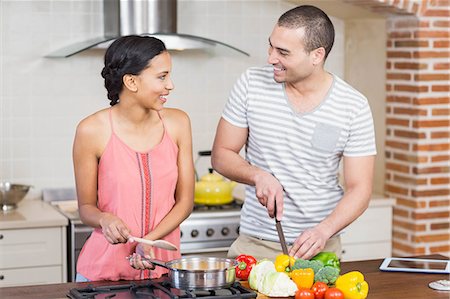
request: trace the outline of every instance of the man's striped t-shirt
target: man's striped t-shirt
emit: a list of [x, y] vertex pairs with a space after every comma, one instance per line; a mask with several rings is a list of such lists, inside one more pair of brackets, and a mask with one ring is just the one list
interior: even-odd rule
[[[267, 66], [250, 68], [241, 75], [232, 90], [222, 115], [225, 120], [237, 127], [248, 128], [249, 134], [245, 150], [245, 157], [248, 162], [270, 173], [279, 180], [284, 189], [284, 211], [282, 223], [287, 242], [293, 243], [301, 232], [316, 225], [331, 213], [343, 195], [343, 190], [338, 181], [338, 168], [342, 156], [355, 157], [375, 155], [376, 149], [372, 114], [367, 100], [364, 96], [338, 77], [333, 74], [333, 83], [324, 100], [312, 111], [302, 114], [296, 113], [288, 100], [284, 85], [273, 80], [273, 65]], [[269, 218], [267, 210], [257, 201], [254, 186], [246, 186], [245, 201], [241, 214], [240, 231], [245, 234], [272, 241], [277, 241], [278, 237], [273, 218]]]

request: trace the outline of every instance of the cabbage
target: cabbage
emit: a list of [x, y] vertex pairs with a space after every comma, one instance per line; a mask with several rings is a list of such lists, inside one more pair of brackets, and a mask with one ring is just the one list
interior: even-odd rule
[[270, 297], [285, 297], [294, 296], [298, 288], [294, 282], [290, 278], [286, 273], [282, 272], [268, 272], [264, 277], [261, 287], [257, 290], [263, 294]]
[[258, 290], [260, 289], [265, 275], [270, 272], [276, 272], [276, 270], [273, 261], [263, 259], [255, 265], [253, 267], [250, 273], [248, 281], [249, 283], [250, 288], [255, 289], [253, 290]]

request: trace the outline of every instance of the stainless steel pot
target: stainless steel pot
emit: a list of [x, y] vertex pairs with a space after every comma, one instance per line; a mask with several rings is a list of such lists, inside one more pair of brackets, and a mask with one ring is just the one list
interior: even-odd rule
[[155, 265], [163, 267], [169, 270], [168, 275], [172, 282], [173, 287], [186, 290], [212, 290], [230, 287], [235, 281], [235, 267], [238, 263], [232, 259], [212, 257], [197, 257], [193, 256], [174, 260], [167, 262], [152, 259], [148, 261]]

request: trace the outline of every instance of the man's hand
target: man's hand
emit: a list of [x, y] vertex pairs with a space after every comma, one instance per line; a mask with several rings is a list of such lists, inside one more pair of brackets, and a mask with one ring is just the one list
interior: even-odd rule
[[112, 244], [122, 243], [126, 243], [131, 235], [130, 236], [130, 231], [126, 224], [118, 217], [112, 214], [108, 213], [104, 213], [102, 217], [99, 222], [103, 233], [108, 242]]
[[310, 259], [323, 250], [328, 239], [327, 235], [319, 229], [318, 230], [317, 226], [306, 230], [297, 238], [292, 246], [289, 251], [289, 255], [297, 258], [306, 259]]
[[[261, 204], [267, 208], [269, 216], [272, 218], [275, 217], [279, 220], [281, 220], [283, 213], [283, 189], [279, 181], [272, 175], [264, 171], [260, 171], [255, 177], [255, 184], [256, 196]], [[277, 206], [277, 215], [274, 215], [274, 210], [275, 201]]]

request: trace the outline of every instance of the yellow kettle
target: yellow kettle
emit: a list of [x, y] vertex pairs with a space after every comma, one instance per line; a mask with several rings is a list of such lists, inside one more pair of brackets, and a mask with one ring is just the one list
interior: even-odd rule
[[221, 205], [230, 203], [233, 201], [233, 197], [232, 192], [237, 183], [232, 181], [226, 181], [221, 175], [214, 173], [212, 168], [210, 168], [209, 173], [201, 177], [199, 181], [195, 183], [195, 196], [194, 201], [196, 204], [211, 205]]

